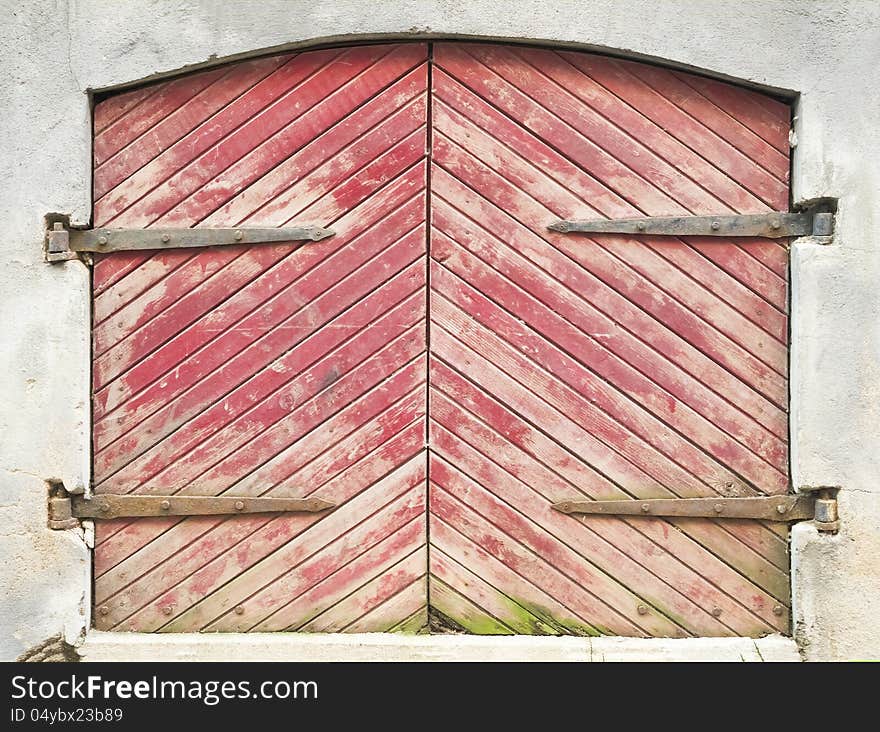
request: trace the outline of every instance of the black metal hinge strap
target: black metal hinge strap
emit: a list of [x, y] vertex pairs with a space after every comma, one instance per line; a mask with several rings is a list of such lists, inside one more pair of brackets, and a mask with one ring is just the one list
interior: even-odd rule
[[765, 238], [779, 238], [809, 236], [831, 236], [833, 232], [833, 214], [826, 212], [800, 212], [796, 213], [776, 213], [748, 215], [687, 216], [628, 218], [624, 219], [562, 220], [549, 224], [548, 229], [563, 233], [597, 233], [640, 234], [660, 236], [760, 237]]
[[92, 518], [107, 519], [125, 517], [212, 515], [242, 514], [276, 512], [319, 512], [334, 508], [336, 504], [317, 498], [302, 499], [274, 497], [193, 496], [169, 495], [114, 495], [104, 494], [92, 497], [72, 496], [70, 514], [76, 518]]
[[107, 253], [119, 251], [175, 249], [180, 248], [259, 244], [295, 241], [319, 241], [334, 235], [333, 230], [315, 226], [307, 226], [276, 228], [184, 228], [113, 229], [107, 228], [88, 230], [66, 229], [60, 224], [55, 224], [52, 230], [47, 232], [47, 254], [50, 261], [72, 257], [81, 252], [96, 252]]
[[743, 519], [755, 519], [782, 522], [808, 520], [813, 518], [815, 513], [814, 496], [807, 494], [767, 497], [719, 498], [688, 498], [637, 500], [581, 501], [563, 501], [552, 506], [555, 510], [568, 514], [604, 515], [613, 516], [635, 516]]

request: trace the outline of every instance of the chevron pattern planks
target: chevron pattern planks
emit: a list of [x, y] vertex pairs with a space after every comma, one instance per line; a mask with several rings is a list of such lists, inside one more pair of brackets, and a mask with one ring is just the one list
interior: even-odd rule
[[[446, 619], [473, 632], [610, 633], [624, 635], [753, 635], [786, 629], [788, 590], [786, 538], [780, 529], [755, 522], [561, 517], [549, 505], [566, 498], [680, 497], [786, 492], [787, 482], [785, 249], [774, 242], [712, 243], [603, 235], [592, 239], [551, 233], [545, 226], [554, 219], [725, 212], [755, 213], [787, 207], [784, 151], [787, 111], [782, 105], [759, 107], [744, 93], [736, 99], [752, 116], [737, 122], [699, 93], [682, 91], [692, 79], [668, 71], [582, 54], [497, 46], [437, 44], [433, 52], [430, 316], [430, 579], [444, 587], [431, 601]], [[747, 122], [756, 146], [772, 148], [766, 169], [732, 144]], [[679, 107], [677, 95], [690, 99], [691, 109]]]
[[102, 227], [331, 225], [338, 235], [321, 243], [116, 254], [98, 258], [94, 268], [94, 479], [96, 492], [321, 496], [340, 505], [328, 514], [98, 521], [95, 560], [96, 623], [99, 628], [144, 631], [367, 631], [714, 636], [787, 632], [789, 597], [787, 528], [762, 522], [565, 516], [549, 508], [561, 499], [775, 494], [787, 492], [787, 246], [777, 242], [562, 235], [545, 229], [554, 218], [761, 212], [788, 209], [788, 107], [769, 98], [701, 77], [589, 54], [497, 45], [439, 43], [362, 46], [281, 55], [227, 66], [108, 98], [95, 109], [95, 224]]
[[96, 261], [94, 273], [94, 479], [96, 492], [319, 496], [340, 505], [329, 515], [164, 518], [99, 522], [95, 558], [97, 627], [140, 631], [285, 629], [382, 631], [426, 622], [425, 445], [426, 363], [426, 190], [427, 50], [422, 44], [326, 50], [260, 59], [172, 82], [97, 107], [95, 213], [98, 226], [283, 226], [287, 221], [320, 222], [338, 232], [330, 239], [303, 248], [295, 244], [107, 256]]

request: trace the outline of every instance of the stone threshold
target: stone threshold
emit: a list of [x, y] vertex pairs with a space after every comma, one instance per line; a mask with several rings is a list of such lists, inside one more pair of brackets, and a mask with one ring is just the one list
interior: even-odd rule
[[777, 635], [757, 639], [731, 638], [652, 639], [612, 637], [475, 636], [461, 635], [407, 636], [392, 634], [307, 634], [285, 633], [250, 634], [147, 634], [91, 631], [77, 650], [83, 661], [124, 661], [135, 662], [158, 661], [305, 661], [332, 662], [357, 661], [552, 661], [585, 662], [595, 661], [750, 662], [796, 662], [801, 660], [794, 639]]

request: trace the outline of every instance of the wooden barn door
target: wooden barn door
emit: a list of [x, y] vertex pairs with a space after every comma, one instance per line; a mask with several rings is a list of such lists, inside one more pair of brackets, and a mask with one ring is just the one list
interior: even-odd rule
[[787, 492], [787, 388], [786, 247], [766, 240], [731, 241], [553, 233], [546, 228], [553, 220], [788, 210], [788, 108], [774, 101], [706, 79], [593, 55], [492, 45], [438, 44], [434, 46], [432, 117], [430, 320], [430, 600], [445, 624], [479, 633], [605, 633], [625, 635], [754, 635], [787, 630], [789, 593], [786, 525], [744, 521], [581, 518], [559, 514], [550, 505], [563, 500], [751, 495]]
[[224, 67], [112, 98], [96, 107], [95, 224], [110, 227], [248, 227], [306, 223], [332, 227], [336, 236], [305, 247], [289, 244], [107, 255], [94, 265], [94, 481], [96, 493], [317, 496], [339, 506], [326, 514], [254, 514], [250, 516], [122, 519], [96, 522], [95, 589], [97, 628], [144, 631], [387, 630], [426, 625], [425, 476], [426, 330], [425, 321], [427, 50], [424, 45], [354, 47], [284, 55]]
[[330, 512], [97, 520], [95, 555], [95, 624], [102, 629], [145, 631], [370, 631], [649, 635], [755, 635], [788, 630], [789, 592], [786, 525], [744, 520], [575, 517], [551, 509], [563, 500], [779, 494], [787, 491], [787, 247], [770, 241], [559, 234], [546, 228], [555, 219], [787, 210], [788, 107], [755, 93], [694, 76], [588, 54], [488, 45], [439, 43], [366, 46], [285, 54], [222, 67], [107, 98], [95, 110], [95, 226], [129, 228], [323, 226], [336, 234], [319, 242], [96, 255], [93, 280], [94, 493], [318, 497], [336, 505]]

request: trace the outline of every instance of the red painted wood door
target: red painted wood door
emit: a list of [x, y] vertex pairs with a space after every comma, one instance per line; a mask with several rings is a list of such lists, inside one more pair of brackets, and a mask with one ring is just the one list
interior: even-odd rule
[[289, 221], [333, 227], [336, 236], [310, 246], [278, 245], [102, 256], [94, 266], [94, 483], [96, 492], [319, 496], [340, 506], [332, 513], [98, 521], [95, 555], [96, 624], [100, 628], [146, 631], [239, 630], [380, 631], [426, 625], [425, 447], [426, 359], [425, 351], [427, 47], [420, 44], [325, 50], [271, 57], [212, 70], [110, 99], [96, 107], [95, 222], [101, 226], [280, 226]]
[[555, 218], [786, 210], [788, 107], [760, 95], [703, 78], [587, 54], [510, 47], [439, 43], [323, 50], [240, 63], [109, 98], [95, 107], [95, 225], [134, 227], [319, 224], [338, 232], [321, 243], [100, 257], [94, 268], [95, 491], [318, 496], [340, 505], [325, 516], [305, 515], [98, 521], [95, 560], [96, 625], [123, 630], [321, 630], [654, 635], [758, 635], [788, 628], [787, 532], [783, 525], [741, 521], [577, 518], [553, 512], [551, 503], [569, 498], [747, 495], [787, 491], [787, 251], [778, 242], [556, 235], [545, 228]]

